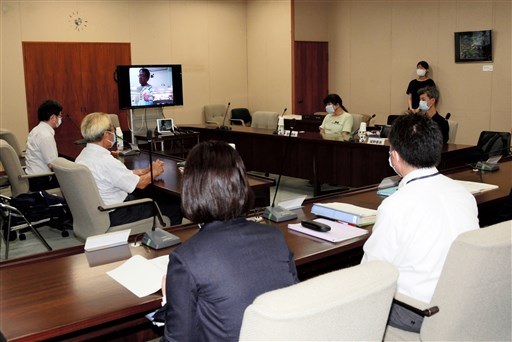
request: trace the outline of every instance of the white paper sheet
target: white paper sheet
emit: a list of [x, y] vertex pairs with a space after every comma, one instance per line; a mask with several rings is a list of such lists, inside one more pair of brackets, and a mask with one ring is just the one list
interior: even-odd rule
[[329, 220], [325, 219], [315, 219], [315, 221], [329, 225], [331, 228], [331, 230], [327, 232], [321, 232], [317, 231], [307, 228], [303, 227], [300, 223], [296, 224], [289, 224], [287, 228], [306, 234], [317, 237], [321, 239], [326, 240], [332, 242], [339, 242], [357, 237], [368, 233], [367, 229], [358, 228], [347, 224]]
[[135, 255], [118, 267], [106, 273], [122, 285], [140, 298], [147, 296], [160, 290], [162, 282], [162, 277], [166, 274], [167, 270], [168, 256], [166, 255], [154, 259], [148, 260], [139, 255]]

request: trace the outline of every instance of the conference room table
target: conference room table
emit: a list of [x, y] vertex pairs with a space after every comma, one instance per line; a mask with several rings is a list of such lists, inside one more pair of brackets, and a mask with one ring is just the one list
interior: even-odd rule
[[[315, 197], [322, 194], [322, 184], [337, 185], [350, 188], [355, 188], [375, 184], [386, 177], [391, 176], [395, 173], [388, 164], [389, 150], [389, 144], [380, 145], [343, 141], [341, 136], [336, 134], [322, 134], [318, 132], [299, 132], [297, 137], [273, 134], [273, 130], [240, 126], [230, 126], [232, 130], [223, 130], [201, 125], [183, 125], [179, 127], [199, 132], [200, 141], [213, 140], [219, 140], [234, 143], [244, 162], [247, 170], [277, 174], [310, 180], [313, 185]], [[439, 170], [445, 170], [464, 165], [468, 162], [468, 155], [475, 150], [475, 146], [456, 144], [447, 144], [443, 148]]]
[[[176, 197], [181, 196], [182, 174], [179, 169], [178, 163], [182, 162], [183, 158], [173, 157], [161, 152], [154, 152], [151, 156], [152, 160], [160, 160], [164, 162], [164, 173], [157, 177], [151, 186], [144, 190], [135, 190], [142, 194], [156, 191], [163, 195], [168, 195]], [[267, 177], [252, 174], [248, 174], [248, 178], [249, 184], [255, 195], [254, 207], [261, 207], [270, 205], [270, 187], [275, 185], [275, 180]], [[149, 152], [142, 150], [141, 153], [128, 156], [118, 156], [117, 158], [123, 162], [129, 169], [135, 169], [146, 168], [149, 164], [150, 159]], [[63, 146], [59, 146], [59, 155], [71, 160], [75, 160], [78, 155], [85, 146], [74, 144], [68, 144]]]
[[[28, 257], [0, 262], [0, 326], [1, 338], [10, 341], [56, 340], [61, 341], [82, 341], [87, 339], [106, 340], [145, 340], [157, 337], [157, 332], [145, 315], [161, 306], [161, 292], [140, 298], [135, 295], [108, 276], [106, 272], [119, 266], [131, 255], [140, 255], [148, 259], [171, 253], [176, 247], [156, 251], [143, 246], [133, 246], [132, 242], [124, 250], [122, 260], [109, 256], [104, 256], [105, 264], [98, 262], [99, 257], [93, 258], [91, 254], [84, 252], [82, 246], [48, 252]], [[306, 200], [303, 207], [296, 210], [297, 219], [280, 223], [261, 221], [280, 228], [294, 256], [300, 279], [303, 280], [325, 272], [360, 263], [362, 248], [373, 227], [366, 227], [368, 234], [338, 243], [333, 243], [290, 230], [286, 225], [315, 217], [310, 211], [315, 202], [344, 202], [376, 210], [384, 198], [377, 196], [377, 186], [371, 186], [340, 194], [332, 194]], [[479, 208], [497, 208], [508, 198], [512, 188], [512, 161], [500, 162], [500, 170], [493, 172], [476, 172], [467, 167], [445, 173], [454, 179], [495, 184], [499, 188], [474, 195]], [[183, 243], [198, 232], [198, 226], [193, 224], [172, 227], [167, 230], [180, 237]], [[483, 218], [481, 211], [480, 220], [491, 220], [492, 216]], [[115, 254], [112, 249], [103, 252]], [[484, 215], [493, 215], [490, 211]]]

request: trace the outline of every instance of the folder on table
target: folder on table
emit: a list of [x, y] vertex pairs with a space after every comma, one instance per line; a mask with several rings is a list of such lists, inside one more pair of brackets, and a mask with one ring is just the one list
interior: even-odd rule
[[310, 212], [316, 215], [345, 222], [359, 226], [368, 225], [375, 223], [377, 210], [369, 209], [345, 203], [337, 202], [332, 203], [315, 203]]

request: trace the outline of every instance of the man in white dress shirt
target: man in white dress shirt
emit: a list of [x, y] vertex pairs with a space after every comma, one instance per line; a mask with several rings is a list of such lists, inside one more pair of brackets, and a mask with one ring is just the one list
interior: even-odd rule
[[[38, 107], [38, 116], [39, 124], [32, 129], [27, 138], [26, 153], [26, 173], [29, 175], [53, 172], [51, 162], [58, 157], [58, 153], [55, 138], [55, 129], [61, 125], [62, 119], [62, 105], [54, 100], [47, 100]], [[56, 176], [45, 176], [47, 177], [29, 178], [30, 191], [36, 191], [59, 187]]]
[[[381, 260], [394, 264], [399, 270], [397, 291], [420, 301], [430, 303], [448, 252], [452, 243], [460, 233], [472, 230], [479, 229], [478, 212], [475, 198], [457, 182], [439, 173], [436, 167], [440, 161], [443, 143], [441, 131], [436, 123], [423, 115], [413, 114], [401, 116], [394, 121], [389, 137], [390, 147], [389, 165], [402, 177], [398, 191], [384, 200], [378, 209], [376, 221], [372, 234], [365, 244], [362, 262]], [[393, 304], [388, 324], [407, 331], [419, 332], [424, 318], [403, 307]]]
[[[145, 169], [130, 170], [119, 160], [113, 157], [109, 150], [116, 143], [117, 137], [113, 126], [108, 115], [101, 113], [90, 113], [83, 120], [81, 124], [81, 133], [87, 144], [76, 159], [77, 163], [87, 166], [90, 170], [96, 182], [100, 196], [106, 205], [116, 204], [138, 198], [131, 193], [136, 189], [145, 189], [151, 182], [151, 174], [149, 165]], [[142, 204], [117, 209], [109, 213], [112, 226], [131, 222], [153, 216], [154, 210], [152, 204]], [[179, 204], [169, 199], [157, 201], [162, 213], [170, 218], [172, 224], [180, 224], [182, 218]], [[164, 163], [160, 160], [155, 160], [153, 164], [153, 175], [155, 179], [164, 172]]]

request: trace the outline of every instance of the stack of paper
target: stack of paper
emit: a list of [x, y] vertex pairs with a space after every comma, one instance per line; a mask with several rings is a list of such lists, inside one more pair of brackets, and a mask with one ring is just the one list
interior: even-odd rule
[[364, 208], [346, 203], [335, 202], [333, 203], [315, 203], [311, 209], [311, 213], [324, 217], [345, 222], [359, 226], [367, 225], [375, 223], [377, 211], [376, 210]]
[[367, 234], [368, 232], [367, 230], [348, 225], [349, 224], [336, 222], [324, 219], [315, 219], [315, 221], [329, 225], [331, 228], [331, 230], [327, 232], [321, 232], [307, 228], [303, 227], [300, 223], [296, 224], [289, 224], [288, 227], [290, 229], [326, 240], [332, 242], [339, 242], [343, 241]]
[[491, 184], [475, 182], [456, 180], [456, 181], [460, 184], [473, 195], [499, 188], [499, 186]]

